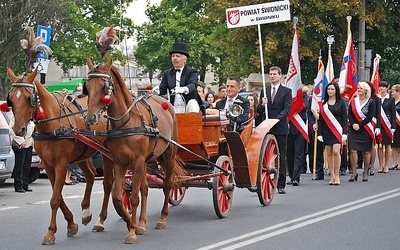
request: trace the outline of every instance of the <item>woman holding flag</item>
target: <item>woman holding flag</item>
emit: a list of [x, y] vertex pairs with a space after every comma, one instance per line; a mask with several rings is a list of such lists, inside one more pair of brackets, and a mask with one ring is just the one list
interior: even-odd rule
[[347, 112], [346, 105], [340, 94], [340, 88], [336, 82], [332, 82], [327, 85], [323, 104], [320, 104], [320, 118], [318, 122], [318, 140], [323, 142], [326, 150], [327, 157], [326, 157], [330, 174], [330, 178], [329, 185], [340, 185], [339, 173], [341, 160], [341, 153], [342, 143], [347, 140]]
[[375, 104], [371, 98], [371, 89], [367, 82], [359, 82], [357, 90], [357, 96], [352, 99], [349, 106], [348, 115], [350, 127], [349, 130], [349, 140], [350, 160], [352, 172], [352, 175], [348, 182], [357, 181], [358, 175], [356, 172], [358, 156], [357, 150], [363, 152], [364, 165], [363, 180], [364, 182], [368, 181], [368, 168], [370, 161], [372, 146], [375, 139], [374, 128], [371, 122], [375, 114]]
[[393, 99], [394, 97], [396, 112], [396, 129], [394, 133], [394, 137], [392, 145], [392, 156], [393, 160], [392, 164], [393, 164], [391, 169], [399, 169], [400, 171], [400, 167], [398, 165], [398, 160], [400, 149], [400, 84], [396, 84], [391, 88]]
[[[379, 164], [379, 169], [378, 173], [388, 173], [388, 166], [390, 158], [391, 144], [393, 140], [393, 136], [396, 126], [396, 114], [394, 98], [390, 96], [388, 90], [389, 84], [385, 81], [381, 81], [378, 86], [379, 86], [379, 97], [381, 101], [381, 133], [378, 137], [378, 150], [377, 148]], [[383, 152], [385, 148], [385, 153]]]

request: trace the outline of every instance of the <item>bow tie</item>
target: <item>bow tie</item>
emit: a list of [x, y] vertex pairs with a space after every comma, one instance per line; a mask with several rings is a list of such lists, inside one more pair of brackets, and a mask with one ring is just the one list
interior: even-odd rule
[[176, 72], [181, 72], [181, 69], [176, 69]]

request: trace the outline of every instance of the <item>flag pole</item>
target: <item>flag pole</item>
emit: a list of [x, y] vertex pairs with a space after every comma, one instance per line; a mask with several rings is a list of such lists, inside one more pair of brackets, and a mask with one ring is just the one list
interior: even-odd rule
[[[263, 52], [262, 39], [261, 32], [261, 28], [259, 23], [258, 25], [258, 29], [259, 45], [260, 55], [261, 65], [262, 79], [263, 85], [263, 89], [264, 97], [266, 97], [266, 85], [265, 78], [264, 67]], [[268, 119], [268, 115], [267, 104], [265, 104], [265, 113], [266, 119]]]
[[[318, 144], [317, 137], [317, 131], [314, 131], [314, 139], [313, 137], [314, 142], [313, 149], [314, 147], [313, 154], [313, 167], [312, 176], [312, 180], [315, 180], [316, 178], [316, 168], [317, 162], [316, 164], [317, 152], [317, 142]], [[313, 114], [315, 118], [315, 123], [313, 124], [318, 124], [319, 115], [312, 110], [312, 114]], [[320, 52], [318, 63], [318, 68], [319, 66], [319, 62], [322, 60], [321, 49]], [[313, 128], [312, 128], [313, 130], [315, 129]]]

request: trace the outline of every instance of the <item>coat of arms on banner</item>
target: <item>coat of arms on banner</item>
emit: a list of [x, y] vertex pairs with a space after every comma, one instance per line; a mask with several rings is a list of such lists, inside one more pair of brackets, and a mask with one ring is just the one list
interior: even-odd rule
[[227, 16], [228, 14], [228, 22], [232, 25], [237, 25], [235, 24], [239, 23], [240, 19], [239, 10], [231, 10], [233, 11], [228, 11]]

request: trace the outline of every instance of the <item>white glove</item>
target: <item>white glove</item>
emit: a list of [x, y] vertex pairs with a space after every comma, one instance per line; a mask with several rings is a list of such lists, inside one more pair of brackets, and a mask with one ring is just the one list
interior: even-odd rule
[[186, 87], [175, 87], [174, 92], [176, 94], [187, 94], [189, 93], [189, 89]]
[[391, 133], [394, 134], [395, 133], [395, 129], [391, 129]]
[[321, 142], [323, 142], [323, 137], [321, 136], [317, 136], [317, 140]]
[[342, 142], [345, 142], [347, 139], [347, 134], [343, 134], [342, 137]]
[[380, 128], [375, 128], [375, 136], [377, 136], [381, 133]]

